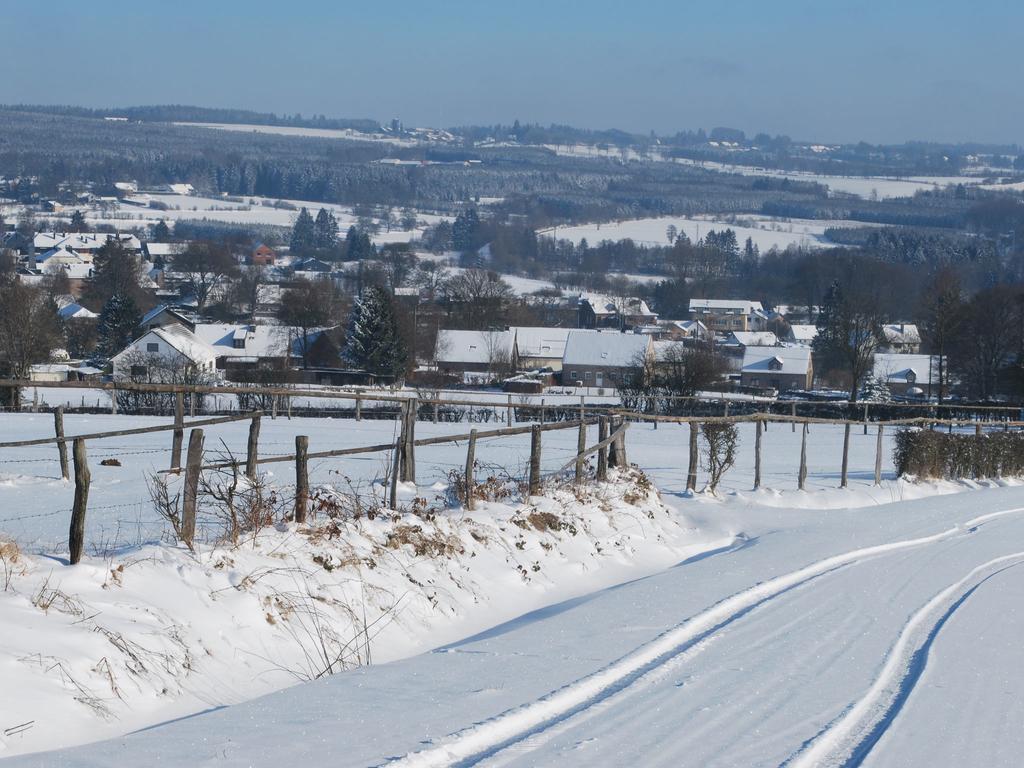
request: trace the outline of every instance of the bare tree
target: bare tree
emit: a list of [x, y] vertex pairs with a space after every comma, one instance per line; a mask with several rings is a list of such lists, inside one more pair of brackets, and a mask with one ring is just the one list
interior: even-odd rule
[[202, 310], [206, 305], [213, 291], [228, 279], [238, 274], [238, 265], [225, 244], [206, 241], [197, 241], [192, 243], [180, 254], [174, 257], [172, 266], [174, 271], [184, 275], [186, 284], [196, 300], [198, 308]]
[[[56, 306], [51, 298], [41, 289], [15, 280], [0, 285], [0, 369], [6, 368], [7, 375], [17, 379], [28, 379], [33, 365], [49, 360], [52, 350], [61, 345], [62, 340]], [[15, 408], [20, 404], [20, 393], [15, 391], [13, 395]]]

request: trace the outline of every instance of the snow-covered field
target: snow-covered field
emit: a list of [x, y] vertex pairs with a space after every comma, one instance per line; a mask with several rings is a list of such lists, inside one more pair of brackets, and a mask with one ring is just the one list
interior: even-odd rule
[[728, 228], [733, 230], [741, 246], [749, 237], [763, 253], [774, 246], [782, 250], [791, 245], [828, 248], [837, 246], [823, 237], [825, 230], [831, 227], [852, 227], [867, 226], [862, 222], [835, 220], [782, 219], [761, 215], [751, 215], [732, 218], [707, 216], [685, 217], [660, 217], [542, 229], [538, 234], [572, 241], [577, 244], [585, 238], [592, 246], [603, 240], [617, 241], [628, 238], [640, 244], [668, 246], [667, 228], [671, 225], [695, 242], [712, 230], [720, 232]]
[[176, 122], [175, 125], [236, 132], [272, 134], [290, 136], [335, 139], [370, 142], [379, 142], [397, 146], [415, 146], [420, 143], [414, 140], [381, 133], [367, 133], [351, 129], [326, 129], [303, 127], [261, 125], [257, 124], [234, 124], [195, 122]]
[[[342, 236], [349, 226], [358, 223], [351, 207], [328, 203], [298, 200], [283, 200], [292, 207], [275, 207], [277, 200], [255, 196], [244, 196], [241, 200], [191, 195], [145, 193], [131, 196], [138, 204], [119, 202], [111, 206], [94, 205], [82, 209], [86, 219], [91, 224], [126, 228], [147, 227], [163, 220], [171, 224], [180, 219], [205, 220], [227, 223], [292, 227], [301, 207], [306, 207], [314, 216], [321, 207], [335, 214]], [[407, 242], [420, 236], [424, 226], [435, 224], [446, 217], [428, 213], [416, 213], [420, 226], [411, 230], [394, 227], [389, 231], [383, 226], [371, 237], [376, 244]], [[69, 213], [37, 214], [39, 221], [52, 220], [66, 221]], [[147, 207], [151, 202], [166, 206], [165, 211]]]
[[[149, 509], [141, 476], [166, 463], [169, 432], [90, 444], [93, 473], [87, 552], [102, 551], [74, 569], [41, 554], [62, 550], [71, 489], [57, 478], [53, 446], [0, 454], [0, 529], [23, 544], [30, 573], [15, 576], [15, 590], [0, 591], [0, 626], [15, 627], [0, 640], [0, 690], [19, 693], [0, 698], [0, 739], [15, 766], [121, 766], [153, 761], [171, 765], [400, 765], [928, 766], [1018, 766], [1024, 758], [1024, 657], [1018, 606], [1024, 583], [1024, 493], [1015, 483], [916, 483], [895, 479], [887, 457], [882, 487], [872, 487], [875, 435], [852, 430], [850, 488], [838, 489], [842, 428], [815, 425], [810, 431], [808, 491], [795, 490], [800, 433], [776, 423], [764, 435], [763, 490], [752, 492], [752, 429], [743, 425], [738, 461], [716, 496], [685, 493], [686, 427], [635, 425], [628, 431], [628, 454], [660, 490], [661, 503], [621, 478], [596, 495], [555, 492], [536, 501], [537, 510], [573, 519], [584, 535], [514, 523], [516, 505], [492, 504], [424, 519], [363, 519], [310, 546], [295, 525], [269, 530], [257, 542], [188, 553], [157, 541], [161, 529]], [[384, 442], [394, 436], [394, 422], [280, 419], [262, 421], [265, 452], [290, 453], [295, 434], [311, 435], [311, 450]], [[236, 704], [308, 676], [316, 659], [297, 650], [316, 622], [326, 616], [349, 629], [351, 664], [370, 646], [375, 663]], [[418, 488], [404, 487], [402, 499], [443, 495], [446, 471], [464, 460], [464, 445], [421, 448], [417, 455]], [[311, 462], [312, 485], [341, 484], [342, 474], [365, 487], [384, 470], [382, 456]], [[437, 559], [384, 545], [389, 527], [405, 522], [464, 551]], [[477, 460], [522, 473], [529, 438], [480, 442]], [[53, 423], [47, 414], [0, 414], [4, 437], [49, 436]], [[573, 455], [574, 431], [544, 433], [544, 469], [551, 472]], [[68, 416], [67, 434], [148, 423], [146, 417]], [[238, 452], [245, 443], [245, 423], [208, 428], [207, 446], [221, 439]], [[120, 734], [174, 718], [164, 725], [58, 753], [16, 754]], [[467, 425], [419, 423], [416, 437], [463, 432]], [[138, 546], [110, 554], [118, 530]], [[368, 605], [367, 614], [337, 618], [347, 605]], [[115, 454], [124, 466], [99, 467], [99, 456]], [[274, 479], [287, 486], [289, 465], [279, 464]]]

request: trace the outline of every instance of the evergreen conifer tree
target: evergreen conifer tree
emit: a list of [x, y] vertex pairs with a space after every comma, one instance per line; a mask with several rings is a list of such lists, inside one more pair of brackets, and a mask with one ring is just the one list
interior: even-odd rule
[[407, 352], [399, 333], [398, 325], [390, 298], [382, 287], [370, 285], [355, 302], [350, 319], [345, 357], [353, 365], [370, 373], [400, 377], [405, 370], [407, 362]]
[[305, 207], [302, 207], [295, 222], [291, 236], [290, 243], [290, 248], [293, 253], [300, 254], [316, 246], [315, 222]]
[[314, 224], [314, 235], [315, 247], [319, 249], [329, 249], [334, 248], [337, 244], [337, 235], [338, 229], [337, 222], [333, 214], [322, 207], [319, 211]]
[[135, 302], [130, 295], [120, 294], [114, 294], [103, 306], [99, 317], [97, 330], [99, 339], [98, 348], [101, 354], [107, 357], [112, 357], [129, 345], [134, 339], [137, 326], [141, 320], [141, 316]]

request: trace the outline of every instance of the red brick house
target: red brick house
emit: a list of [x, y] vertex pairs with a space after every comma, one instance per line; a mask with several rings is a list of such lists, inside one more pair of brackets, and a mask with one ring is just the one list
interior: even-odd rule
[[264, 243], [258, 243], [251, 253], [251, 263], [255, 266], [273, 266], [276, 262], [277, 255], [275, 251]]

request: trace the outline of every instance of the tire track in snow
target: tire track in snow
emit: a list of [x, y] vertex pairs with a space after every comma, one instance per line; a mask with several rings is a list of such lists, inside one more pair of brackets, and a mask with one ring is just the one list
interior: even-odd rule
[[869, 558], [936, 543], [977, 531], [982, 525], [1004, 516], [1024, 512], [1024, 506], [980, 516], [936, 534], [861, 548], [823, 559], [797, 570], [774, 578], [733, 595], [688, 619], [604, 668], [533, 701], [457, 732], [441, 743], [390, 761], [389, 766], [408, 768], [435, 768], [472, 765], [586, 709], [600, 703], [767, 601], [838, 568]]
[[840, 717], [809, 742], [805, 749], [783, 764], [784, 768], [855, 768], [860, 765], [897, 717], [924, 671], [932, 644], [947, 621], [966, 600], [987, 581], [1007, 569], [1024, 564], [1024, 550], [985, 562], [972, 570], [963, 578], [938, 593], [910, 618], [886, 658], [883, 668], [865, 695], [852, 704]]

